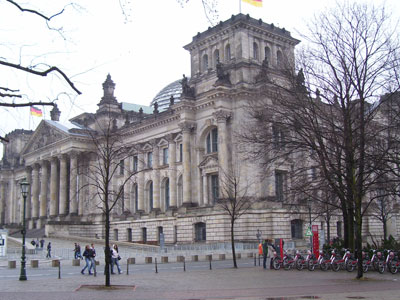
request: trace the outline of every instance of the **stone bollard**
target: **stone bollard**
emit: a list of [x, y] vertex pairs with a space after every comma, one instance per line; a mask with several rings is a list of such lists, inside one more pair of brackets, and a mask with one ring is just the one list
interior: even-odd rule
[[131, 257], [133, 258], [128, 258], [127, 260], [127, 264], [135, 264], [135, 258]]
[[38, 268], [39, 266], [39, 260], [31, 260], [31, 267], [34, 268]]
[[183, 262], [184, 260], [184, 256], [177, 256], [177, 257], [176, 261], [179, 262]]
[[80, 266], [80, 259], [73, 259], [72, 262], [72, 266]]
[[16, 268], [16, 261], [8, 261], [8, 268], [12, 269]]
[[100, 261], [96, 260], [95, 259], [95, 264], [96, 266], [100, 265]]
[[151, 264], [152, 262], [152, 257], [145, 257], [145, 263], [147, 264]]
[[226, 257], [225, 254], [219, 254], [219, 260], [225, 260]]
[[55, 259], [53, 260], [52, 261], [52, 267], [59, 267], [59, 265], [60, 261]]
[[161, 259], [161, 263], [168, 263], [168, 256], [162, 256]]
[[197, 262], [198, 260], [198, 255], [192, 255], [192, 260], [193, 262]]

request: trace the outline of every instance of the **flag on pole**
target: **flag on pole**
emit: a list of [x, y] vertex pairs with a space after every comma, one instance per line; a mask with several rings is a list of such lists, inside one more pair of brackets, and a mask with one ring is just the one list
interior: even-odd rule
[[262, 0], [242, 0], [242, 1], [250, 4], [257, 7], [262, 7]]
[[42, 117], [42, 111], [40, 109], [36, 108], [33, 106], [31, 106], [30, 109], [30, 114], [34, 116], [41, 117]]

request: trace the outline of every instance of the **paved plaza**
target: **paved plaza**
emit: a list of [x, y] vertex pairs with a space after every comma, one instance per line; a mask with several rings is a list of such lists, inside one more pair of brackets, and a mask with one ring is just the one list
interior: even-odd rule
[[[225, 299], [262, 300], [277, 299], [281, 300], [304, 299], [385, 299], [389, 300], [400, 299], [400, 274], [393, 275], [389, 273], [381, 274], [374, 272], [367, 273], [365, 280], [358, 281], [354, 279], [356, 274], [343, 271], [337, 272], [316, 270], [312, 272], [307, 270], [299, 271], [295, 270], [285, 271], [265, 270], [258, 265], [258, 258], [254, 267], [254, 258], [243, 257], [238, 261], [239, 269], [232, 269], [232, 260], [213, 261], [211, 270], [207, 261], [193, 262], [188, 258], [184, 272], [183, 264], [171, 260], [169, 263], [158, 263], [156, 274], [154, 260], [152, 264], [146, 264], [138, 262], [127, 269], [125, 257], [122, 261], [123, 274], [111, 276], [112, 289], [103, 288], [105, 281], [103, 273], [104, 264], [102, 260], [97, 268], [97, 276], [81, 275], [79, 270], [84, 266], [72, 266], [72, 260], [68, 258], [61, 258], [61, 279], [58, 278], [58, 268], [51, 267], [50, 260], [40, 259], [39, 268], [33, 270], [28, 263], [27, 270], [28, 281], [23, 282], [19, 281], [19, 261], [16, 269], [8, 269], [5, 260], [0, 261], [0, 300], [14, 300], [35, 299], [46, 300], [93, 299], [98, 300], [115, 298], [119, 300], [130, 299], [161, 299], [198, 300]], [[72, 258], [73, 241], [51, 239], [54, 248], [62, 248], [69, 249]], [[97, 241], [97, 249], [102, 249], [101, 241]]]

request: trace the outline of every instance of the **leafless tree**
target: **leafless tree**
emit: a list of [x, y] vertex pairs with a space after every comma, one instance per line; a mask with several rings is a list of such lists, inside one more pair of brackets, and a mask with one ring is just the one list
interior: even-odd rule
[[[41, 77], [46, 77], [52, 74], [61, 76], [61, 80], [65, 81], [70, 88], [77, 94], [82, 94], [65, 72], [56, 66], [52, 66], [41, 63], [36, 63], [33, 65], [25, 65], [20, 62], [12, 61], [6, 57], [0, 56], [0, 66], [2, 66], [9, 70], [10, 69]], [[46, 106], [53, 106], [55, 101], [27, 100], [25, 96], [25, 91], [21, 90], [18, 86], [9, 87], [0, 83], [0, 107], [10, 107], [15, 108], [35, 105]], [[46, 23], [48, 30], [55, 30], [61, 34], [63, 29], [52, 27], [51, 22], [54, 18], [63, 14], [67, 6], [71, 6], [75, 5], [71, 3], [59, 11], [51, 15], [47, 15], [39, 10], [27, 7], [27, 4], [21, 4], [16, 1], [10, 0], [6, 0], [7, 4], [14, 7], [23, 13], [35, 16]], [[7, 141], [4, 137], [0, 137], [0, 140]]]
[[[309, 34], [302, 37], [309, 43], [299, 54], [297, 62], [300, 70], [296, 75], [292, 67], [283, 68], [280, 80], [273, 79], [262, 88], [260, 100], [250, 105], [250, 113], [258, 124], [243, 138], [245, 142], [252, 142], [254, 146], [253, 156], [263, 159], [266, 167], [273, 168], [282, 163], [291, 164], [290, 177], [303, 178], [303, 183], [316, 193], [326, 189], [338, 199], [344, 220], [345, 240], [348, 246], [356, 249], [360, 264], [356, 278], [361, 278], [363, 274], [361, 264], [362, 234], [362, 218], [371, 203], [369, 195], [379, 183], [379, 177], [390, 173], [387, 158], [389, 154], [396, 150], [392, 143], [387, 142], [388, 125], [380, 116], [382, 102], [380, 97], [386, 92], [389, 99], [399, 87], [398, 71], [400, 63], [398, 31], [390, 25], [390, 17], [383, 8], [354, 3], [337, 4], [336, 7], [316, 17], [309, 25]], [[317, 169], [319, 178], [316, 182], [308, 179], [313, 167]]]
[[243, 177], [240, 176], [240, 171], [237, 166], [234, 170], [229, 172], [221, 169], [219, 170], [220, 181], [219, 196], [217, 202], [218, 207], [222, 209], [230, 218], [230, 229], [233, 263], [234, 268], [237, 268], [236, 254], [235, 249], [235, 237], [234, 230], [236, 221], [252, 207], [253, 199], [249, 192], [251, 185], [249, 182], [245, 182]]
[[[96, 130], [89, 129], [85, 132], [90, 138], [89, 142], [93, 145], [93, 150], [94, 158], [89, 161], [87, 166], [84, 165], [78, 168], [86, 183], [82, 187], [82, 189], [91, 188], [94, 192], [90, 200], [97, 208], [101, 210], [104, 218], [105, 240], [105, 285], [110, 287], [110, 277], [109, 268], [111, 260], [110, 257], [110, 219], [111, 215], [121, 203], [124, 199], [124, 195], [125, 187], [134, 181], [134, 176], [139, 172], [134, 169], [129, 169], [125, 168], [124, 162], [131, 158], [137, 151], [136, 147], [131, 145], [127, 145], [122, 135], [117, 132], [116, 125], [116, 120], [110, 112], [107, 118], [97, 119], [92, 120]], [[123, 178], [119, 182], [118, 188], [113, 188], [116, 181], [116, 176], [121, 173], [121, 167], [124, 174]]]

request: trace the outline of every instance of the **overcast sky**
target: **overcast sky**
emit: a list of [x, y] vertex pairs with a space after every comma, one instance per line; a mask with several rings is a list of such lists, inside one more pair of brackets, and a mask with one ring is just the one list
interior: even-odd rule
[[[12, 88], [23, 87], [22, 91], [28, 95], [25, 100], [52, 100], [62, 91], [66, 91], [68, 96], [59, 96], [58, 104], [61, 111], [61, 121], [67, 120], [85, 111], [94, 113], [102, 95], [102, 84], [109, 72], [116, 85], [115, 96], [121, 101], [147, 105], [162, 88], [173, 81], [182, 78], [182, 74], [190, 75], [190, 54], [181, 47], [191, 42], [193, 36], [205, 30], [210, 26], [203, 12], [200, 0], [191, 0], [183, 8], [174, 0], [124, 0], [129, 17], [127, 22], [122, 14], [119, 0], [98, 1], [88, 0], [78, 0], [80, 7], [67, 6], [63, 14], [53, 19], [51, 23], [54, 27], [63, 27], [63, 36], [54, 31], [49, 31], [44, 21], [36, 17], [21, 13], [14, 7], [0, 0], [0, 56], [25, 65], [43, 62], [60, 67], [68, 74], [83, 94], [77, 97], [71, 89], [61, 80], [54, 77], [37, 79], [17, 71], [9, 72], [0, 67], [0, 85]], [[297, 31], [302, 32], [310, 18], [326, 7], [335, 4], [330, 0], [263, 0], [263, 8], [257, 8], [245, 3], [241, 4], [242, 13], [248, 14], [253, 17], [289, 30], [294, 38], [299, 38]], [[16, 128], [34, 129], [42, 118], [30, 117], [28, 108], [1, 110], [0, 135], [4, 135]], [[219, 20], [224, 21], [239, 12], [239, 0], [219, 0]], [[49, 15], [58, 11], [68, 1], [30, 0], [29, 4]], [[400, 18], [400, 4], [398, 0], [387, 0], [385, 4], [389, 7], [395, 22]], [[49, 108], [44, 108], [45, 118], [49, 119]], [[384, 2], [379, 0], [367, 2], [378, 4]]]

